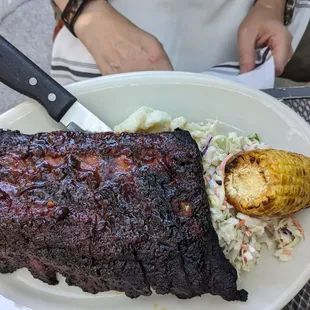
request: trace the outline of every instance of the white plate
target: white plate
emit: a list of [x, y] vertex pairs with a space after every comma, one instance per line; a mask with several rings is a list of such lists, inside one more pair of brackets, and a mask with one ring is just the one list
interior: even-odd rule
[[[245, 134], [257, 132], [263, 140], [274, 147], [302, 153], [310, 157], [310, 127], [296, 114], [283, 104], [260, 92], [230, 82], [195, 74], [173, 73], [146, 73], [130, 74], [100, 78], [77, 84], [68, 87], [88, 108], [111, 126], [118, 124], [133, 112], [143, 105], [166, 111], [173, 116], [183, 116], [193, 121], [202, 121], [206, 118], [219, 119], [225, 123], [237, 128]], [[308, 211], [302, 211], [297, 216], [305, 230], [306, 240], [294, 252], [294, 260], [288, 263], [279, 263], [272, 253], [265, 252], [259, 265], [250, 273], [242, 275], [240, 286], [249, 292], [248, 303], [226, 302], [219, 297], [207, 295], [189, 300], [179, 300], [173, 296], [160, 296], [142, 297], [132, 300], [119, 294], [105, 293], [94, 296], [83, 292], [77, 288], [69, 287], [63, 283], [54, 287], [33, 279], [26, 270], [21, 270], [11, 275], [0, 275], [0, 309], [9, 310], [23, 309], [40, 310], [114, 310], [129, 309], [140, 310], [227, 309], [231, 310], [244, 309], [260, 310], [265, 309], [279, 309], [289, 302], [308, 280], [310, 275], [310, 219]], [[27, 133], [34, 133], [40, 131], [49, 131], [63, 128], [51, 120], [40, 106], [33, 102], [26, 102], [0, 117], [0, 127], [20, 130]], [[221, 126], [223, 131], [232, 130], [226, 126]]]

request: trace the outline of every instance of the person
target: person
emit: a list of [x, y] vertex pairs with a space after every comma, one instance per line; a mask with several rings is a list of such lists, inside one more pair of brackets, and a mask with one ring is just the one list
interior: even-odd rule
[[[240, 74], [252, 71], [257, 65], [256, 50], [265, 47], [270, 50], [274, 59], [275, 69], [275, 75], [279, 76], [292, 56], [309, 21], [309, 7], [306, 0], [297, 0], [295, 11], [289, 28], [284, 25], [286, 6], [290, 0], [137, 0], [89, 0], [82, 10], [73, 27], [75, 37], [60, 21], [55, 33], [52, 60], [52, 74], [56, 80], [64, 84], [102, 75], [140, 71], [163, 70], [171, 70], [193, 72], [202, 72], [219, 64], [233, 61]], [[54, 0], [60, 11], [64, 10], [69, 0]]]

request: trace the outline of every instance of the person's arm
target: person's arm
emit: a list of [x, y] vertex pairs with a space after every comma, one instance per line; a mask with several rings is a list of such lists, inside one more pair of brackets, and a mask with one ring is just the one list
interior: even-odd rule
[[62, 12], [65, 8], [68, 2], [68, 0], [54, 0], [54, 1], [57, 5]]
[[255, 48], [259, 48], [267, 46], [271, 49], [274, 57], [276, 69], [276, 75], [280, 75], [283, 71], [286, 65], [292, 56], [293, 51], [291, 46], [292, 40], [292, 36], [284, 25], [284, 15], [286, 0], [257, 0], [254, 6], [240, 26], [238, 35], [239, 53], [239, 60], [242, 73], [248, 72], [254, 69], [255, 61]]
[[[137, 27], [122, 15], [115, 10], [107, 1], [99, 0], [92, 0], [87, 4], [78, 18], [74, 26], [74, 31], [78, 38], [82, 41], [94, 58], [103, 75], [128, 72], [140, 71], [163, 70], [174, 70], [163, 47], [157, 39], [150, 34]], [[69, 0], [54, 0], [58, 7], [63, 11]]]
[[258, 7], [262, 6], [266, 8], [274, 10], [274, 12], [277, 16], [277, 17], [283, 24], [284, 18], [284, 14], [286, 2], [286, 0], [257, 0], [254, 6], [258, 6]]

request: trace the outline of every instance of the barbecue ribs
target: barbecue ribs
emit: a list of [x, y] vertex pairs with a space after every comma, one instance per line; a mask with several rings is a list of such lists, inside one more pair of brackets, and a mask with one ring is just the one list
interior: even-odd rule
[[209, 205], [206, 195], [200, 153], [196, 144], [187, 131], [178, 131], [154, 134], [116, 134], [112, 133], [92, 134], [68, 132], [58, 132], [27, 135], [10, 131], [0, 131], [0, 273], [10, 273], [25, 266], [34, 277], [52, 285], [58, 284], [56, 273], [62, 274], [69, 285], [77, 286], [93, 294], [110, 290], [124, 292], [131, 298], [151, 294], [153, 290], [159, 294], [173, 293], [180, 298], [190, 298], [207, 293], [221, 296], [227, 300], [247, 300], [247, 292], [236, 288], [237, 275], [235, 269], [223, 255], [210, 219]]

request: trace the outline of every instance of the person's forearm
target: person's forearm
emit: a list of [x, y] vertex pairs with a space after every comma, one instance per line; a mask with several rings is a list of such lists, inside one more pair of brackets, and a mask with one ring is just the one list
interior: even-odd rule
[[[70, 1], [68, 0], [54, 0], [54, 1], [57, 5], [61, 11], [63, 11], [68, 3]], [[107, 5], [108, 3], [107, 1], [99, 0], [92, 0], [88, 2], [93, 3], [94, 3], [98, 2], [96, 3], [100, 2], [100, 4], [106, 3]]]
[[[109, 3], [108, 1], [102, 0], [90, 0], [83, 9], [82, 13], [79, 17], [75, 25], [74, 26], [74, 30], [79, 38], [79, 34], [83, 34], [83, 28], [94, 18], [99, 14], [102, 18], [102, 14], [107, 18], [103, 19], [106, 20], [108, 25], [110, 17], [110, 15], [115, 11]], [[63, 12], [66, 7], [67, 3], [68, 5], [69, 0], [54, 0], [54, 1], [61, 11]]]
[[[84, 45], [93, 57], [103, 75], [140, 71], [152, 71], [156, 70], [163, 71], [169, 71], [173, 70], [171, 63], [161, 43], [152, 35], [137, 27], [130, 21], [111, 6], [108, 1], [102, 0], [90, 0], [78, 17], [74, 26], [74, 33]], [[60, 9], [64, 10], [69, 0], [54, 0]]]
[[65, 8], [69, 0], [54, 0], [54, 1], [57, 5], [62, 12]]
[[286, 2], [286, 0], [257, 0], [255, 4], [256, 5], [263, 5], [264, 7], [272, 9], [277, 12], [277, 15], [281, 21], [282, 20], [284, 19], [284, 14]]

